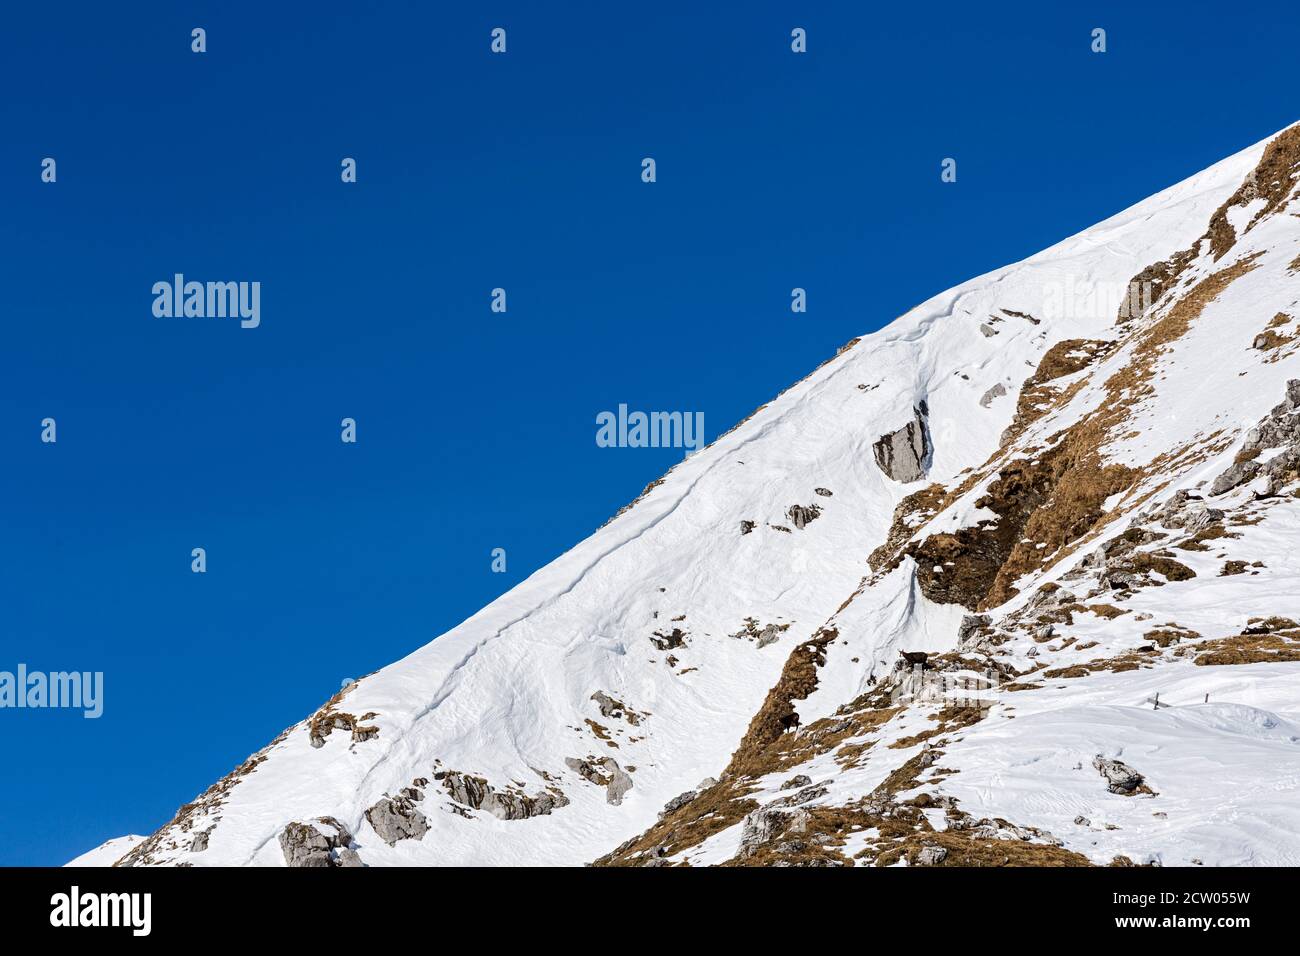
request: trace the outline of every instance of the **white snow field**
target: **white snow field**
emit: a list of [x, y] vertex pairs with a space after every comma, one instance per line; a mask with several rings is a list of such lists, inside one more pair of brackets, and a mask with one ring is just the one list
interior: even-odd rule
[[[941, 836], [954, 818], [949, 809], [1005, 823], [990, 839], [1057, 847], [1096, 863], [1294, 864], [1300, 861], [1300, 663], [1290, 661], [1285, 623], [1271, 625], [1277, 660], [1197, 664], [1218, 640], [1239, 636], [1251, 617], [1300, 619], [1299, 514], [1289, 474], [1270, 487], [1259, 478], [1210, 496], [1210, 483], [1233, 464], [1250, 430], [1284, 400], [1300, 366], [1290, 343], [1300, 308], [1300, 203], [1284, 162], [1256, 174], [1265, 140], [1041, 253], [948, 290], [852, 345], [671, 472], [605, 527], [459, 626], [354, 685], [326, 710], [295, 725], [147, 840], [111, 841], [74, 864], [286, 865], [285, 825], [334, 817], [363, 865], [582, 865], [655, 827], [666, 802], [723, 772], [796, 647], [833, 627], [813, 689], [793, 699], [801, 722], [791, 741], [862, 696], [900, 685], [898, 651], [952, 655], [972, 604], [942, 603], [925, 579], [960, 573], [958, 564], [919, 567], [911, 554], [874, 573], [866, 558], [885, 541], [901, 499], [936, 484], [945, 492], [935, 517], [916, 520], [917, 542], [932, 533], [995, 527], [1000, 516], [985, 498], [1005, 462], [1037, 463], [1071, 429], [1110, 406], [1124, 406], [1092, 447], [1104, 464], [1131, 468], [1100, 520], [1065, 541], [1031, 538], [1063, 504], [1063, 484], [1042, 503], [1021, 544], [1041, 553], [999, 605], [984, 605], [986, 642], [962, 647], [1004, 676], [982, 720], [936, 720], [947, 702], [914, 695], [868, 733], [841, 741], [866, 745], [859, 760], [826, 750], [747, 782], [746, 799], [764, 806], [798, 773], [825, 787], [804, 808], [855, 808], [894, 771], [929, 747], [938, 759], [895, 799], [931, 795], [924, 824]], [[1002, 445], [1023, 385], [1051, 347], [1068, 339], [1110, 343], [1078, 370], [1051, 381], [1056, 401]], [[618, 862], [722, 863], [750, 853], [761, 835], [743, 813], [707, 834], [688, 837], [689, 808], [665, 852]], [[1176, 549], [1185, 534], [1151, 516], [1184, 489], [1221, 511], [1222, 534]], [[1181, 270], [1147, 314], [1117, 324], [1118, 302], [1138, 272], [1188, 249]], [[912, 421], [928, 435], [916, 480], [896, 481], [878, 463], [873, 444]], [[1127, 577], [1090, 555], [1138, 523], [1165, 536], [1138, 542], [1139, 569]], [[880, 829], [867, 821], [819, 841], [843, 862], [871, 862]], [[1092, 762], [1100, 754], [1141, 773], [1149, 792], [1114, 794]], [[1228, 238], [1203, 239], [1214, 215], [1251, 176], [1259, 181], [1227, 209]], [[340, 863], [339, 847], [321, 848], [315, 865]], [[380, 830], [366, 812], [391, 797]], [[1256, 341], [1277, 316], [1276, 343]], [[919, 861], [910, 843], [898, 863]], [[1043, 624], [1045, 594], [1056, 618]], [[1264, 466], [1285, 447], [1255, 457]]]

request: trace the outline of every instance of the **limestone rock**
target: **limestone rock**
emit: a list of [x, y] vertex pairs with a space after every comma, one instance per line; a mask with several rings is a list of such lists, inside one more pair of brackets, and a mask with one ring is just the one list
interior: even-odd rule
[[386, 843], [391, 846], [404, 839], [420, 839], [429, 829], [427, 819], [414, 805], [412, 801], [403, 796], [382, 798], [371, 807], [365, 811], [365, 816], [378, 836]]
[[281, 832], [278, 839], [287, 866], [296, 868], [305, 867], [330, 867], [344, 865], [339, 858], [344, 851], [356, 855], [350, 848], [354, 838], [345, 826], [333, 817], [325, 816], [306, 822], [289, 822]]
[[610, 758], [605, 758], [604, 763], [605, 769], [611, 773], [610, 779], [607, 788], [606, 802], [616, 806], [621, 804], [624, 797], [633, 787], [633, 782], [629, 774], [620, 768], [617, 763]]
[[800, 809], [791, 811], [769, 807], [752, 811], [743, 820], [738, 856], [744, 858], [751, 856], [783, 835], [801, 833], [805, 831], [812, 815], [806, 810]]
[[1140, 790], [1144, 782], [1144, 776], [1120, 761], [1105, 758], [1098, 754], [1093, 761], [1093, 766], [1103, 777], [1107, 783], [1107, 788], [1109, 792], [1121, 795], [1132, 795]]
[[787, 509], [786, 515], [791, 521], [796, 529], [803, 530], [807, 524], [819, 517], [822, 510], [816, 505], [801, 506], [796, 504]]
[[931, 452], [929, 433], [927, 423], [928, 411], [923, 405], [914, 409], [914, 419], [899, 429], [883, 436], [872, 446], [875, 459], [882, 472], [892, 479], [901, 483], [917, 481], [924, 476]]
[[658, 815], [660, 819], [693, 801], [699, 796], [698, 792], [694, 790], [689, 790], [669, 800], [664, 806]]
[[980, 407], [988, 408], [994, 399], [1003, 396], [1008, 392], [1002, 383], [997, 383], [986, 391], [979, 400]]
[[915, 865], [922, 866], [931, 866], [940, 864], [947, 858], [948, 852], [945, 848], [938, 846], [927, 846], [921, 848], [916, 855], [915, 860]]

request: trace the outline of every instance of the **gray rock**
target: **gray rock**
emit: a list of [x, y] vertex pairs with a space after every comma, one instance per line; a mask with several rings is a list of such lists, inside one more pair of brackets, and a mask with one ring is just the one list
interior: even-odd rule
[[873, 444], [873, 455], [882, 472], [895, 481], [906, 483], [918, 480], [924, 476], [931, 450], [927, 420], [928, 414], [923, 407], [914, 408], [914, 418], [903, 427], [882, 437]]
[[605, 786], [608, 781], [590, 762], [577, 758], [565, 758], [565, 764], [585, 780], [599, 786]]
[[206, 830], [195, 833], [190, 846], [190, 852], [204, 852], [208, 847], [210, 830]]
[[924, 866], [931, 866], [940, 864], [947, 858], [948, 852], [945, 848], [938, 846], [927, 846], [921, 848], [918, 852], [915, 859], [915, 865]]
[[[453, 800], [469, 808], [481, 810], [503, 820], [518, 820], [549, 814], [554, 810], [569, 804], [568, 798], [561, 792], [543, 791], [531, 796], [512, 790], [500, 791], [490, 786], [486, 780], [468, 774], [452, 771], [446, 773], [442, 782]], [[565, 763], [575, 770], [584, 767], [595, 776], [592, 782], [604, 782], [588, 763], [567, 757]]]
[[590, 699], [597, 703], [602, 716], [614, 718], [622, 718], [634, 725], [639, 724], [639, 717], [629, 711], [624, 703], [601, 691], [596, 691]]
[[784, 807], [797, 806], [825, 796], [828, 791], [828, 787], [824, 785], [810, 785], [803, 788], [788, 796], [775, 800], [767, 806], [772, 807]]
[[349, 847], [344, 847], [337, 851], [336, 865], [340, 867], [363, 867], [366, 865], [362, 861], [357, 852]]
[[1103, 777], [1107, 783], [1107, 788], [1109, 792], [1121, 795], [1132, 795], [1144, 784], [1144, 776], [1120, 761], [1105, 758], [1098, 754], [1093, 761], [1093, 766]]
[[403, 796], [382, 798], [365, 812], [365, 816], [378, 836], [390, 846], [403, 839], [421, 839], [429, 828], [426, 817], [414, 806], [413, 802]]
[[787, 834], [796, 834], [805, 832], [812, 817], [807, 810], [801, 809], [791, 811], [768, 807], [752, 811], [743, 820], [738, 856], [743, 858], [751, 856], [764, 846]]
[[338, 854], [350, 846], [353, 840], [351, 833], [335, 818], [326, 816], [304, 823], [295, 821], [287, 824], [278, 839], [287, 866], [296, 868], [311, 867], [329, 867], [342, 865], [338, 860]]
[[984, 632], [991, 626], [991, 619], [989, 615], [982, 614], [972, 615], [963, 616], [957, 632], [957, 647], [961, 649], [978, 644], [985, 636]]
[[752, 532], [755, 527], [755, 522], [751, 520], [741, 520], [740, 525], [740, 531], [741, 535], [746, 535]]
[[695, 800], [699, 795], [697, 791], [693, 790], [689, 790], [669, 800], [664, 806], [658, 815], [660, 819]]
[[718, 781], [716, 778], [710, 776], [702, 779], [699, 784], [697, 784], [696, 790], [701, 793], [717, 785]]
[[760, 631], [757, 638], [756, 647], [761, 648], [776, 642], [779, 638], [782, 632], [780, 626], [773, 624], [769, 624]]
[[790, 519], [796, 529], [803, 530], [807, 524], [818, 518], [822, 510], [815, 504], [804, 506], [795, 504], [789, 507], [785, 516]]
[[611, 773], [610, 779], [607, 788], [606, 802], [616, 806], [621, 804], [624, 797], [633, 787], [633, 782], [629, 774], [622, 770], [615, 761], [610, 758], [605, 758], [604, 763], [605, 769]]
[[1091, 827], [1091, 821], [1083, 815], [1079, 815], [1075, 817], [1073, 822], [1077, 825], [1085, 827]]
[[812, 783], [811, 778], [803, 774], [799, 774], [784, 782], [780, 787], [781, 791], [802, 788], [808, 786]]
[[987, 408], [996, 398], [1004, 396], [1008, 392], [1002, 383], [997, 383], [986, 391], [979, 400], [980, 406]]
[[997, 330], [987, 323], [979, 325], [980, 332], [987, 338], [993, 337], [999, 334]]
[[1214, 480], [1208, 493], [1212, 496], [1221, 495], [1251, 480], [1257, 475], [1260, 466], [1253, 459], [1234, 463]]
[[820, 496], [827, 497], [833, 496], [833, 494], [830, 490], [823, 487], [818, 487], [814, 489], [814, 493]]

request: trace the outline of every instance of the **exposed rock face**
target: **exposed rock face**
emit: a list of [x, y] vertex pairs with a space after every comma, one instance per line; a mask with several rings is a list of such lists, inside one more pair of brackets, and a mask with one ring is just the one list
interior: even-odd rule
[[640, 715], [626, 707], [622, 701], [614, 698], [602, 691], [596, 691], [590, 699], [596, 702], [599, 708], [601, 715], [605, 717], [625, 719], [630, 725], [637, 726], [640, 722]]
[[744, 818], [738, 855], [742, 859], [752, 856], [765, 846], [784, 835], [804, 832], [811, 818], [809, 811], [801, 809], [791, 811], [775, 808], [761, 808], [750, 813]]
[[755, 527], [755, 522], [751, 520], [741, 520], [740, 525], [740, 531], [741, 535], [746, 535], [752, 532]]
[[1001, 397], [1007, 394], [1005, 386], [1001, 383], [997, 383], [986, 391], [979, 400], [980, 406], [987, 408], [996, 398]]
[[914, 411], [914, 419], [899, 429], [883, 436], [872, 445], [875, 459], [882, 472], [892, 479], [901, 483], [917, 481], [923, 477], [930, 457], [931, 447], [927, 422], [928, 409], [923, 401]]
[[808, 786], [812, 783], [811, 778], [803, 774], [799, 774], [785, 781], [780, 787], [781, 790], [786, 790], [802, 788]]
[[686, 633], [678, 628], [673, 628], [668, 634], [656, 630], [649, 640], [657, 650], [664, 651], [682, 647], [686, 644]]
[[940, 864], [947, 858], [948, 852], [945, 848], [937, 846], [927, 846], [922, 848], [917, 852], [915, 860], [915, 865], [924, 866], [931, 866]]
[[660, 819], [691, 802], [698, 797], [698, 792], [694, 790], [689, 790], [669, 800], [664, 806], [659, 815]]
[[191, 852], [204, 852], [208, 847], [210, 830], [197, 832], [194, 836], [190, 848]]
[[[287, 867], [325, 867], [362, 865], [359, 857], [350, 847], [353, 837], [346, 827], [333, 817], [326, 816], [317, 818], [307, 823], [289, 822], [279, 836], [279, 841]], [[348, 854], [349, 863], [343, 861], [343, 854]]]
[[991, 618], [983, 613], [976, 615], [964, 615], [957, 632], [957, 645], [960, 650], [978, 644], [991, 624]]
[[807, 524], [819, 517], [822, 510], [816, 505], [801, 506], [796, 504], [791, 506], [787, 511], [786, 515], [794, 525], [796, 529], [803, 530]]
[[1179, 490], [1166, 505], [1154, 514], [1154, 519], [1165, 528], [1186, 530], [1191, 534], [1223, 521], [1225, 516], [1222, 510], [1208, 507], [1200, 498], [1194, 496], [1185, 490]]
[[[1241, 452], [1237, 460], [1215, 479], [1209, 490], [1211, 496], [1221, 495], [1261, 476], [1267, 479], [1264, 495], [1276, 495], [1282, 486], [1300, 476], [1300, 380], [1289, 380], [1284, 402], [1273, 408], [1268, 416], [1248, 432]], [[1284, 448], [1261, 465], [1255, 458], [1264, 450]]]
[[1106, 779], [1108, 791], [1115, 794], [1124, 795], [1132, 795], [1140, 790], [1144, 783], [1144, 777], [1127, 765], [1117, 760], [1109, 759], [1097, 755], [1093, 762], [1093, 767]]
[[629, 774], [622, 770], [617, 763], [610, 758], [605, 758], [604, 766], [611, 774], [607, 789], [606, 803], [617, 806], [621, 804], [624, 797], [633, 787], [633, 782]]
[[427, 820], [410, 799], [404, 796], [382, 798], [365, 812], [366, 817], [378, 836], [390, 846], [403, 839], [420, 839], [429, 829]]
[[566, 765], [584, 779], [598, 786], [604, 786], [608, 783], [608, 779], [600, 773], [592, 763], [582, 759], [569, 757], [565, 759]]
[[[549, 814], [555, 809], [568, 805], [569, 801], [561, 792], [543, 791], [531, 797], [514, 790], [498, 791], [482, 778], [450, 770], [442, 778], [443, 784], [454, 801], [472, 809], [480, 809], [502, 820], [520, 820]], [[575, 759], [567, 758], [566, 764]]]
[[756, 646], [760, 648], [764, 647], [776, 642], [784, 629], [778, 625], [774, 624], [769, 624], [760, 631], [757, 637]]

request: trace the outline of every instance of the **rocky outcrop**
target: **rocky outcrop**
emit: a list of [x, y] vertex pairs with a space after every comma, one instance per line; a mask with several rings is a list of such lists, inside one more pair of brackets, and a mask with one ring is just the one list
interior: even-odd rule
[[985, 614], [977, 614], [975, 615], [964, 615], [957, 631], [957, 646], [959, 650], [974, 648], [989, 634], [992, 622], [990, 616]]
[[883, 436], [873, 444], [874, 457], [882, 472], [893, 480], [903, 483], [916, 481], [924, 477], [932, 449], [928, 427], [928, 407], [922, 401], [914, 410], [914, 418], [901, 428]]
[[698, 798], [698, 792], [694, 790], [689, 790], [669, 800], [664, 806], [658, 815], [660, 819], [693, 801]]
[[674, 628], [669, 632], [655, 631], [649, 639], [657, 650], [665, 651], [686, 646], [687, 633], [678, 628]]
[[1178, 490], [1165, 505], [1154, 512], [1152, 518], [1165, 528], [1187, 531], [1194, 534], [1223, 521], [1225, 516], [1224, 511], [1207, 506], [1201, 498], [1185, 490]]
[[785, 631], [789, 629], [790, 624], [779, 624], [771, 623], [764, 626], [755, 618], [750, 617], [745, 619], [743, 628], [729, 636], [735, 639], [741, 639], [754, 640], [759, 648], [765, 647], [776, 642]]
[[603, 762], [606, 769], [610, 774], [606, 797], [607, 803], [617, 806], [621, 804], [625, 796], [633, 787], [633, 781], [629, 774], [625, 771], [611, 758], [604, 758]]
[[924, 846], [917, 852], [912, 865], [925, 866], [932, 866], [940, 864], [947, 858], [948, 852], [945, 848], [938, 846]]
[[391, 847], [401, 840], [422, 838], [429, 828], [426, 817], [415, 807], [413, 800], [403, 794], [396, 797], [384, 797], [365, 811], [365, 815], [377, 835]]
[[610, 718], [623, 719], [630, 725], [635, 726], [640, 724], [641, 715], [627, 707], [622, 701], [612, 697], [602, 691], [596, 691], [590, 699], [596, 702], [602, 716]]
[[346, 827], [334, 817], [324, 816], [308, 822], [290, 822], [280, 833], [279, 842], [287, 867], [321, 867], [362, 866], [360, 858], [351, 847], [353, 837]]
[[602, 774], [592, 762], [578, 758], [565, 758], [566, 765], [584, 779], [593, 784], [603, 787], [608, 784], [608, 778]]
[[797, 505], [791, 505], [786, 514], [796, 529], [803, 530], [807, 524], [819, 517], [821, 513], [821, 508], [814, 504], [805, 506]]
[[1144, 791], [1144, 776], [1120, 761], [1096, 755], [1092, 765], [1106, 781], [1108, 792], [1128, 796]]
[[[1300, 477], [1300, 380], [1290, 380], [1287, 385], [1285, 401], [1273, 408], [1268, 416], [1248, 432], [1237, 460], [1214, 480], [1209, 490], [1211, 496], [1221, 495], [1261, 476], [1266, 478], [1261, 496], [1275, 496], [1284, 485]], [[1264, 451], [1279, 448], [1284, 450], [1271, 456], [1262, 464], [1256, 460]]]
[[1005, 386], [1001, 383], [997, 383], [986, 391], [979, 400], [980, 406], [987, 408], [994, 400], [1007, 394]]
[[519, 820], [549, 814], [556, 809], [568, 805], [569, 799], [559, 790], [547, 790], [531, 796], [517, 790], [496, 790], [483, 778], [449, 770], [440, 777], [443, 785], [455, 802], [471, 809], [482, 810], [502, 820]]
[[805, 809], [787, 810], [776, 808], [761, 808], [750, 813], [743, 819], [740, 843], [737, 856], [743, 859], [753, 855], [783, 835], [802, 833], [806, 830], [812, 815]]

